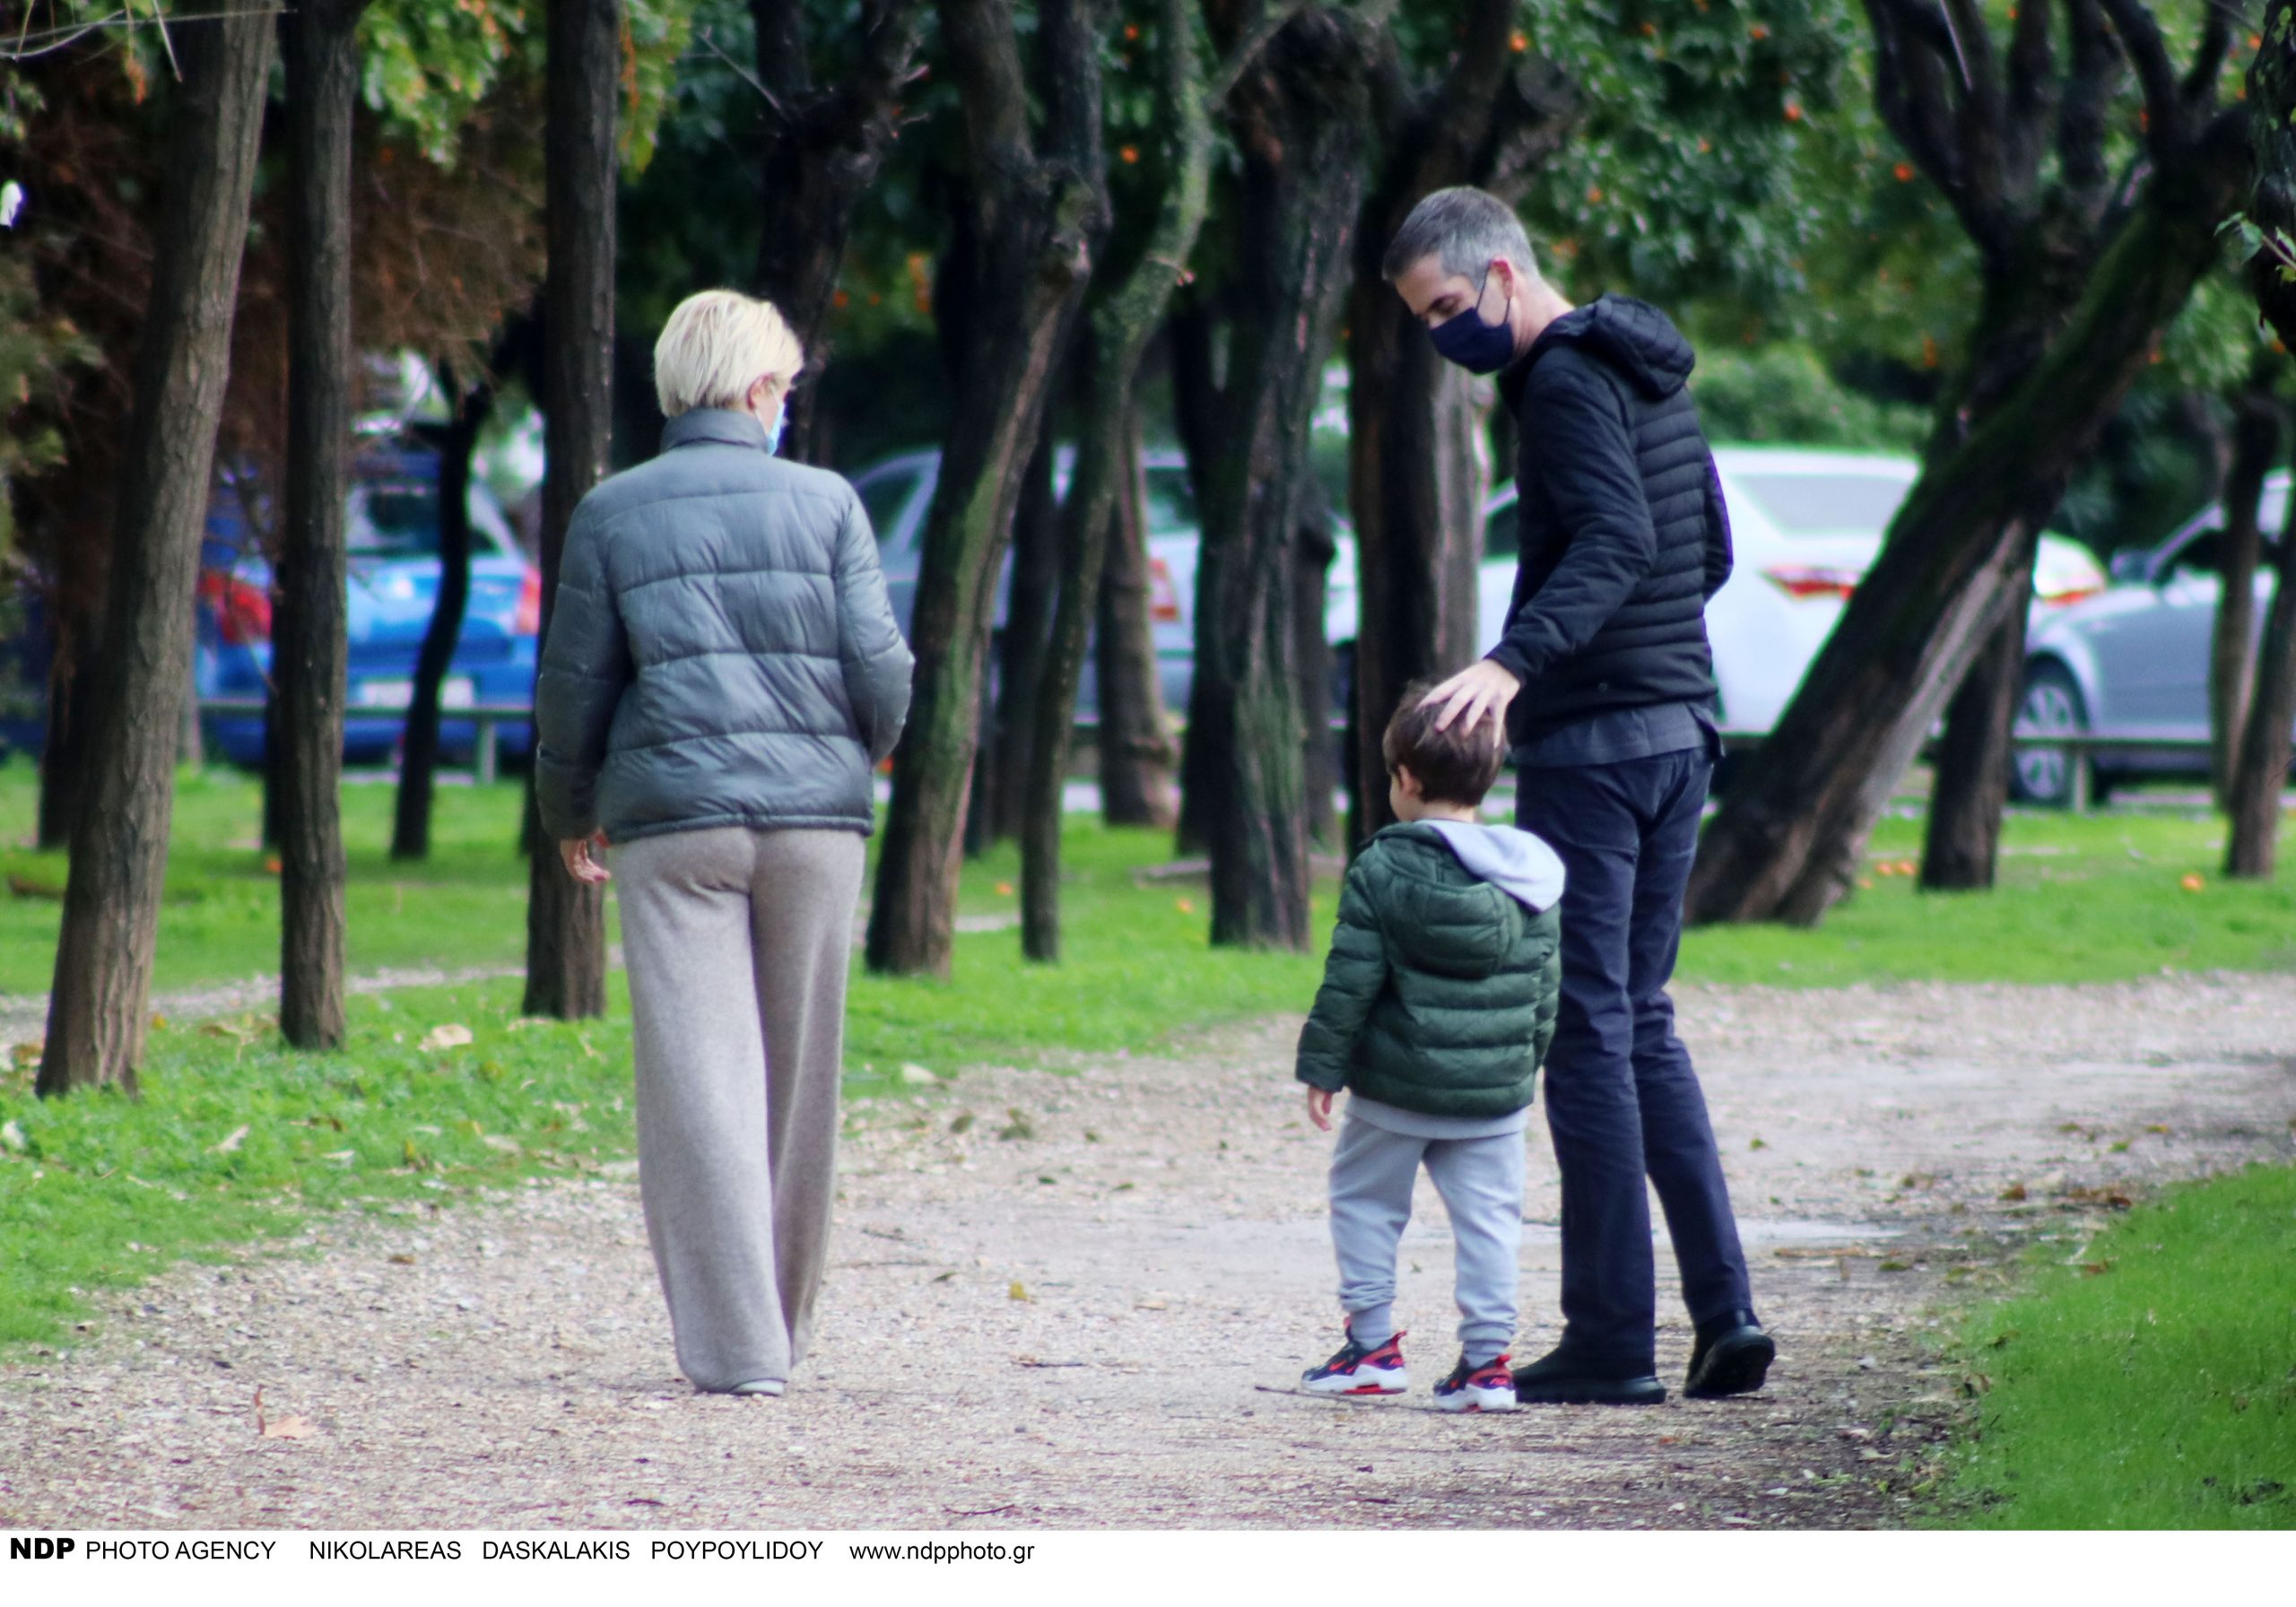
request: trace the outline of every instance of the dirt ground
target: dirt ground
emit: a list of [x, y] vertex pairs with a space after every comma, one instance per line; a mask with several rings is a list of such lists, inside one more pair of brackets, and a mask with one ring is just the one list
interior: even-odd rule
[[[1067, 1074], [975, 1068], [944, 1089], [851, 1110], [837, 1238], [818, 1351], [782, 1401], [696, 1397], [676, 1376], [630, 1171], [522, 1189], [485, 1205], [325, 1220], [300, 1246], [173, 1273], [108, 1305], [77, 1349], [0, 1365], [0, 1525], [55, 1527], [599, 1528], [1892, 1525], [1913, 1512], [1965, 1383], [1939, 1356], [1940, 1311], [2002, 1281], [2002, 1262], [2034, 1240], [2074, 1257], [2122, 1193], [2296, 1149], [2296, 977], [2176, 978], [2078, 989], [1913, 986], [1825, 993], [1686, 989], [1681, 1014], [1708, 1083], [1764, 1315], [1782, 1354], [1761, 1395], [1645, 1410], [1546, 1408], [1464, 1420], [1426, 1411], [1425, 1389], [1456, 1355], [1441, 1206], [1423, 1185], [1399, 1302], [1417, 1385], [1406, 1401], [1346, 1404], [1274, 1393], [1337, 1341], [1320, 1186], [1328, 1142], [1306, 1126], [1288, 1071], [1294, 1021], [1206, 1034], [1165, 1055], [1082, 1062]], [[1553, 1168], [1535, 1116], [1520, 1358], [1552, 1340], [1557, 1259]], [[1669, 1280], [1661, 1291], [1661, 1364], [1676, 1384], [1690, 1338]]]

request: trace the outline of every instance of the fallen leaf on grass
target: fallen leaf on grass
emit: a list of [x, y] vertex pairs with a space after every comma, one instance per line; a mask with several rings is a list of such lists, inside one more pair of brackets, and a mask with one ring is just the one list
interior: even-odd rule
[[423, 1052], [437, 1052], [471, 1045], [475, 1040], [471, 1028], [458, 1023], [442, 1023], [433, 1029], [420, 1040], [417, 1047]]
[[929, 1069], [922, 1065], [911, 1063], [903, 1064], [900, 1071], [900, 1081], [905, 1084], [917, 1087], [932, 1086], [941, 1080]]
[[399, 1253], [389, 1255], [387, 1259], [392, 1264], [407, 1265], [415, 1264], [416, 1257], [411, 1254]]
[[2005, 1203], [2022, 1203], [2027, 1199], [2028, 1192], [2024, 1184], [2019, 1182], [2012, 1184], [2001, 1191], [1997, 1197], [1999, 1201]]
[[15, 1120], [11, 1119], [0, 1125], [0, 1144], [12, 1151], [22, 1153], [28, 1147], [28, 1140], [22, 1129]]
[[311, 1438], [317, 1431], [316, 1428], [308, 1419], [299, 1416], [287, 1416], [270, 1422], [262, 1428], [261, 1436], [265, 1438], [299, 1439]]
[[1008, 1290], [1008, 1298], [1012, 1300], [1021, 1302], [1031, 1302], [1033, 1298], [1022, 1281], [1015, 1280], [1010, 1282]]
[[2085, 1275], [2092, 1276], [2103, 1274], [2112, 1270], [2115, 1263], [2111, 1258], [2097, 1262], [2084, 1262], [2080, 1264], [2081, 1272]]
[[211, 1148], [210, 1153], [227, 1154], [237, 1151], [251, 1130], [248, 1125], [242, 1124], [223, 1139]]

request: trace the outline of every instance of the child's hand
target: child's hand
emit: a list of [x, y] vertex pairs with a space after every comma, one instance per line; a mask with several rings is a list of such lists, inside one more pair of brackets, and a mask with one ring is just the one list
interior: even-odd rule
[[1328, 1132], [1332, 1128], [1331, 1115], [1334, 1100], [1333, 1091], [1310, 1086], [1307, 1090], [1306, 1100], [1308, 1116], [1313, 1125], [1320, 1131]]

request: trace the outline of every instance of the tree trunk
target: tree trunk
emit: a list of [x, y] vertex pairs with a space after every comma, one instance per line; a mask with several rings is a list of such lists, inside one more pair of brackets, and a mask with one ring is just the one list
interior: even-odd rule
[[2284, 522], [2276, 553], [2275, 586], [2257, 666], [2257, 684], [2231, 789], [2231, 829], [2224, 873], [2231, 877], [2270, 879], [2274, 873], [2276, 837], [2283, 817], [2283, 793], [2287, 784], [2292, 754], [2292, 731], [2296, 729], [2296, 517]]
[[1353, 15], [1312, 7], [1292, 14], [1236, 88], [1234, 101], [1240, 188], [1239, 258], [1224, 401], [1209, 461], [1196, 467], [1204, 533], [1198, 572], [1197, 648], [1189, 737], [1196, 800], [1212, 860], [1212, 940], [1215, 944], [1304, 950], [1309, 946], [1309, 873], [1300, 698], [1294, 660], [1296, 536], [1309, 477], [1309, 426], [1348, 278], [1349, 255], [1362, 187], [1361, 138], [1369, 116], [1367, 77], [1374, 47]]
[[291, 294], [286, 491], [274, 647], [281, 802], [282, 934], [281, 1031], [290, 1044], [304, 1050], [337, 1049], [345, 1038], [346, 864], [340, 814], [347, 647], [345, 500], [353, 419], [351, 192], [353, 117], [360, 80], [356, 29], [361, 0], [308, 0], [280, 20], [288, 97]]
[[450, 371], [446, 375], [454, 414], [439, 439], [439, 578], [431, 616], [419, 650], [403, 738], [391, 856], [398, 861], [427, 859], [439, 744], [441, 691], [459, 643], [468, 602], [471, 578], [472, 533], [467, 504], [476, 441], [493, 409], [493, 390], [485, 384], [465, 390]]
[[1038, 435], [1067, 315], [1088, 276], [1098, 196], [1083, 176], [1098, 168], [1072, 160], [1081, 143], [1099, 140], [1099, 35], [1088, 0], [1048, 0], [1039, 13], [1039, 49], [1049, 53], [1045, 143], [1062, 161], [1039, 159], [1029, 126], [1030, 98], [1010, 0], [941, 0], [944, 43], [964, 109], [970, 166], [970, 315], [957, 336], [956, 390], [966, 401], [952, 423], [927, 526], [910, 638], [918, 665], [910, 721], [895, 758], [892, 803], [883, 842], [866, 942], [866, 963], [878, 973], [945, 975], [951, 960], [957, 873], [975, 762], [996, 589], [1024, 472]]
[[1996, 882], [1999, 839], [2013, 759], [2010, 739], [2022, 682], [2027, 615], [2038, 526], [2023, 524], [2029, 534], [2003, 583], [2006, 596], [1999, 622], [1979, 651], [1948, 704], [1926, 829], [1919, 886], [1928, 891], [1989, 890]]
[[[827, 323], [857, 205], [872, 187], [887, 149], [899, 134], [901, 93], [910, 81], [925, 11], [921, 0], [868, 0], [861, 7], [855, 59], [828, 89], [816, 87], [810, 62], [803, 0], [751, 0], [758, 80], [770, 94], [759, 159], [763, 213], [754, 290], [782, 310], [805, 352], [805, 378], [817, 378], [828, 361]], [[813, 384], [803, 384], [790, 395], [782, 456], [801, 462], [825, 462], [815, 429]]]
[[1108, 825], [1171, 829], [1177, 819], [1173, 771], [1176, 751], [1161, 688], [1153, 633], [1152, 580], [1145, 521], [1138, 409], [1128, 403], [1118, 428], [1119, 485], [1107, 534], [1095, 641], [1100, 724], [1096, 739], [1103, 817]]
[[[545, 150], [548, 269], [545, 288], [544, 415], [547, 471], [543, 490], [541, 560], [546, 639], [567, 528], [582, 497], [604, 475], [609, 459], [615, 241], [616, 114], [622, 65], [620, 0], [555, 0], [548, 8]], [[557, 844], [541, 838], [529, 786], [530, 876], [525, 1013], [570, 1020], [604, 1013], [604, 891], [575, 882], [564, 869]]]
[[1776, 919], [1814, 925], [1854, 878], [1854, 860], [1907, 764], [2006, 609], [2024, 605], [2012, 589], [2034, 533], [2024, 522], [2032, 486], [2066, 473], [2117, 406], [2152, 345], [2214, 257], [2216, 227], [2243, 177], [2242, 132], [2230, 118], [2213, 125], [2188, 170], [2156, 179], [2100, 262], [2061, 338], [1961, 447], [1925, 473], [1899, 515], [1877, 562], [1856, 594], [1776, 729], [1754, 754], [1705, 834], [1685, 906], [1694, 921]]
[[1213, 135], [1187, 0], [1161, 0], [1158, 14], [1159, 124], [1169, 129], [1168, 169], [1153, 226], [1136, 263], [1096, 299], [1089, 326], [1084, 404], [1074, 475], [1060, 517], [1057, 604], [1043, 662], [1022, 824], [1022, 948], [1028, 958], [1044, 962], [1058, 960], [1061, 799], [1076, 697], [1094, 612], [1104, 603], [1100, 567], [1119, 502], [1131, 501], [1136, 526], [1139, 487], [1132, 393], [1144, 348], [1192, 252], [1206, 210]]
[[1360, 569], [1358, 627], [1353, 658], [1356, 817], [1350, 830], [1359, 842], [1393, 821], [1380, 739], [1407, 683], [1463, 668], [1484, 644], [1476, 641], [1479, 560], [1491, 468], [1482, 441], [1491, 386], [1441, 360], [1390, 285], [1362, 260], [1375, 242], [1360, 243], [1357, 278], [1349, 312], [1351, 499]]
[[1062, 579], [1062, 506], [1055, 488], [1055, 447], [1049, 425], [1040, 430], [1015, 513], [1008, 605], [999, 651], [987, 792], [988, 841], [1009, 840], [1020, 832], [1025, 804], [1041, 675], [1048, 651], [1056, 594]]
[[1534, 93], [1511, 82], [1517, 65], [1534, 66], [1510, 48], [1518, 8], [1509, 0], [1475, 0], [1457, 56], [1441, 82], [1406, 91], [1399, 61], [1387, 62], [1390, 129], [1381, 130], [1382, 169], [1361, 212], [1348, 310], [1350, 503], [1360, 566], [1350, 750], [1351, 838], [1359, 842], [1394, 820], [1379, 741], [1406, 684], [1461, 669], [1487, 644], [1477, 641], [1478, 583], [1491, 460], [1485, 441], [1494, 387], [1441, 360], [1381, 270], [1387, 248], [1413, 207], [1436, 188], [1471, 183], [1512, 194], [1563, 141], [1579, 112], [1575, 91], [1543, 79]]
[[73, 633], [74, 647], [67, 649], [61, 630], [50, 670], [46, 699], [45, 736], [40, 760], [36, 838], [38, 847], [47, 852], [68, 847], [79, 813], [78, 801], [88, 762], [101, 654], [91, 649], [86, 638], [93, 633], [93, 621], [86, 631]]
[[1333, 655], [1326, 628], [1331, 568], [1337, 552], [1330, 512], [1321, 489], [1310, 483], [1303, 496], [1303, 516], [1297, 533], [1292, 575], [1293, 664], [1301, 715], [1301, 770], [1306, 826], [1310, 841], [1328, 848], [1339, 846], [1340, 817], [1333, 804], [1340, 776], [1340, 752], [1331, 726]]
[[2279, 455], [2283, 409], [2273, 394], [2276, 366], [2262, 360], [2235, 400], [2232, 456], [2222, 494], [2226, 523], [2220, 543], [2220, 596], [2212, 634], [2210, 673], [2211, 780], [2220, 807], [2231, 813], [2234, 806], [2233, 791], [2257, 660], [2255, 580], [2261, 556], [2260, 501], [2264, 481]]
[[134, 410], [123, 472], [102, 665], [98, 674], [88, 759], [80, 793], [39, 1090], [43, 1096], [115, 1081], [133, 1090], [148, 1025], [150, 983], [171, 814], [177, 717], [190, 669], [195, 590], [272, 46], [271, 14], [245, 12], [176, 31], [183, 78], [174, 115], [150, 300], [135, 360]]

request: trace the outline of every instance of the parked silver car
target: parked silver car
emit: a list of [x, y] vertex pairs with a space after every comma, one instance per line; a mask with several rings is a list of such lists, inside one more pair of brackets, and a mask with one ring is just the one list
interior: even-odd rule
[[[2208, 768], [2210, 647], [2221, 591], [2219, 546], [2225, 519], [2222, 506], [2211, 506], [2152, 549], [2122, 552], [2111, 564], [2112, 584], [2105, 592], [2037, 623], [2030, 637], [2017, 730], [2033, 735], [2093, 731], [2159, 739], [2165, 745], [2099, 754], [2092, 767], [2097, 795], [2117, 783], [2152, 776], [2205, 777]], [[2072, 801], [2073, 767], [2066, 750], [2035, 747], [2018, 750], [2013, 781], [2014, 795], [2028, 802], [2061, 806]], [[2289, 502], [2291, 476], [2282, 472], [2267, 478], [2258, 511], [2266, 545], [2255, 592], [2259, 630], [2273, 591], [2272, 559]]]
[[[1196, 572], [1200, 532], [1186, 456], [1175, 449], [1149, 449], [1144, 455], [1152, 633], [1164, 704], [1175, 716], [1186, 713], [1192, 687]], [[909, 631], [921, 563], [924, 529], [937, 481], [941, 453], [928, 448], [880, 460], [852, 478], [877, 538], [892, 606], [905, 636]], [[1356, 612], [1356, 560], [1353, 542], [1343, 521], [1329, 576], [1326, 626], [1352, 638]], [[1096, 665], [1088, 656], [1079, 687], [1078, 718], [1087, 724], [1097, 718]], [[1056, 489], [1064, 494], [1074, 452], [1064, 447], [1056, 456]], [[1003, 623], [1010, 571], [1009, 555], [997, 601], [996, 621]]]

